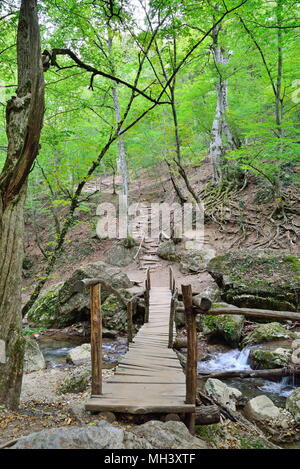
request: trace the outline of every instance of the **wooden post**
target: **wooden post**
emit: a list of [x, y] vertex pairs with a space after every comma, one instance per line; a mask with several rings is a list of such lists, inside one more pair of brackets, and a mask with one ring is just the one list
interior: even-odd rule
[[92, 376], [92, 395], [102, 395], [102, 326], [101, 303], [101, 286], [98, 284], [90, 286], [90, 301], [91, 323], [91, 354]]
[[[187, 335], [187, 351], [186, 374], [186, 403], [196, 405], [197, 377], [197, 340], [196, 321], [196, 317], [193, 311], [192, 298], [192, 290], [191, 285], [182, 285], [182, 295], [185, 308], [185, 312]], [[195, 413], [186, 414], [186, 424], [189, 430], [193, 434], [195, 431]]]
[[169, 269], [169, 287], [172, 292], [172, 283], [173, 285], [172, 278], [172, 270], [170, 266]]
[[149, 322], [149, 290], [146, 285], [146, 289], [144, 294], [145, 308], [145, 323]]
[[151, 288], [150, 271], [149, 267], [148, 267], [146, 276], [147, 280], [148, 289], [150, 290]]
[[127, 305], [127, 321], [128, 339], [128, 343], [131, 343], [133, 339], [133, 306], [132, 301], [129, 301]]
[[171, 299], [170, 309], [169, 328], [169, 335], [168, 348], [173, 348], [174, 334], [174, 322], [175, 316], [176, 302], [176, 298], [177, 294], [174, 292]]

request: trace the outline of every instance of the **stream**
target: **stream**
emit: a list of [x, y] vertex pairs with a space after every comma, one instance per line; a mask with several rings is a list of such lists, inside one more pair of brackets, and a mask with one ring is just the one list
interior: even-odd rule
[[[277, 406], [284, 407], [286, 398], [296, 389], [294, 377], [284, 377], [279, 381], [272, 381], [260, 378], [235, 378], [237, 377], [223, 380], [228, 385], [239, 389], [245, 397], [250, 398], [264, 394], [268, 396]], [[251, 347], [247, 347], [241, 351], [238, 348], [224, 353], [215, 353], [208, 361], [198, 361], [198, 373], [211, 373], [234, 370], [252, 370], [248, 362], [251, 349]]]
[[[57, 367], [68, 366], [66, 362], [66, 357], [71, 350], [85, 342], [82, 339], [75, 336], [64, 339], [56, 340], [49, 338], [46, 340], [40, 340], [39, 345], [42, 352], [47, 363], [47, 368], [53, 368]], [[103, 361], [108, 364], [116, 364], [121, 356], [125, 354], [127, 350], [127, 338], [107, 339], [104, 338], [102, 347], [103, 353]]]

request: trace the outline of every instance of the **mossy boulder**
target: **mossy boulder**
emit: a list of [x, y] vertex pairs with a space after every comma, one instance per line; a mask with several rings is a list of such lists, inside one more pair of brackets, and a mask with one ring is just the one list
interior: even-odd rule
[[71, 324], [79, 320], [76, 316], [76, 312], [66, 317], [59, 314], [60, 306], [58, 295], [59, 291], [64, 283], [59, 283], [52, 286], [44, 292], [41, 296], [36, 302], [34, 306], [29, 310], [27, 317], [28, 321], [31, 326], [54, 327], [60, 328]]
[[124, 305], [119, 301], [112, 295], [110, 295], [103, 304], [102, 308], [103, 322], [103, 326], [108, 329], [113, 329], [111, 330], [126, 332], [127, 330], [127, 311]]
[[158, 256], [165, 260], [167, 260], [173, 262], [179, 262], [180, 260], [180, 251], [173, 241], [170, 240], [162, 243], [159, 245], [156, 252]]
[[206, 440], [215, 449], [268, 449], [272, 446], [267, 441], [259, 437], [258, 434], [252, 434], [253, 432], [245, 430], [245, 426], [240, 426], [236, 423], [231, 423], [229, 422], [225, 425], [221, 423], [217, 424], [196, 426], [196, 433]]
[[[211, 341], [211, 340], [224, 342], [229, 345], [233, 347], [237, 347], [240, 341], [243, 329], [245, 318], [240, 315], [205, 315], [202, 319], [202, 330], [205, 336]], [[223, 303], [214, 303], [212, 306], [213, 309], [230, 307], [230, 305]]]
[[67, 374], [59, 383], [56, 389], [57, 394], [78, 393], [82, 392], [87, 389], [91, 376], [91, 370], [87, 368], [78, 368], [67, 372]]
[[296, 390], [291, 393], [288, 397], [286, 401], [286, 408], [293, 416], [298, 426], [299, 424], [300, 426], [300, 388], [297, 388]]
[[123, 240], [116, 243], [109, 249], [106, 259], [106, 263], [116, 266], [126, 266], [134, 262], [134, 259], [137, 252], [138, 248], [135, 243], [135, 241], [131, 238]]
[[[82, 293], [74, 292], [74, 286], [77, 281], [86, 278], [99, 278], [117, 289], [123, 290], [132, 286], [132, 285], [127, 275], [117, 268], [109, 266], [103, 262], [98, 262], [87, 264], [82, 266], [73, 273], [65, 282], [56, 284], [43, 293], [28, 313], [27, 318], [30, 325], [35, 326], [62, 328], [84, 320], [89, 320], [89, 293], [88, 289]], [[103, 303], [111, 293], [102, 288], [101, 293], [101, 299]]]
[[293, 337], [295, 335], [289, 331], [282, 325], [276, 322], [272, 323], [262, 324], [257, 327], [244, 338], [242, 342], [242, 346], [244, 347], [249, 345], [253, 345], [276, 340], [288, 339]]
[[255, 349], [251, 350], [249, 357], [250, 363], [252, 369], [270, 369], [281, 368], [288, 365], [290, 361], [292, 352], [290, 349], [286, 349], [281, 347], [274, 350], [260, 349]]
[[300, 261], [297, 257], [284, 253], [278, 253], [277, 251], [266, 249], [257, 250], [249, 249], [243, 249], [236, 251], [231, 251], [212, 259], [209, 263], [207, 269], [214, 279], [222, 291], [222, 299], [227, 302], [235, 305], [239, 307], [244, 307], [285, 311], [300, 311]]

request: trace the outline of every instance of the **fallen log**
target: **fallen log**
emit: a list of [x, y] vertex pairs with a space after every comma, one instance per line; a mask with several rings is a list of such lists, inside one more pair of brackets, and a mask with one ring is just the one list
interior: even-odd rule
[[300, 375], [300, 368], [283, 367], [285, 368], [274, 369], [260, 370], [231, 370], [222, 372], [210, 373], [204, 373], [198, 374], [198, 378], [206, 379], [211, 378], [223, 379], [235, 377], [246, 378], [274, 378], [287, 376]]
[[187, 337], [177, 337], [174, 342], [173, 344], [173, 348], [176, 350], [179, 350], [183, 348], [187, 348]]
[[196, 407], [196, 419], [195, 421], [196, 425], [208, 425], [218, 423], [220, 422], [220, 418], [221, 414], [219, 407], [216, 405], [210, 405], [208, 406], [204, 406]]
[[236, 315], [242, 315], [252, 317], [259, 317], [269, 319], [285, 320], [300, 321], [300, 312], [278, 311], [266, 310], [258, 309], [244, 308], [228, 307], [224, 308], [212, 309], [208, 311], [204, 311], [197, 307], [195, 307], [195, 313], [198, 313], [208, 315], [227, 315], [231, 314]]

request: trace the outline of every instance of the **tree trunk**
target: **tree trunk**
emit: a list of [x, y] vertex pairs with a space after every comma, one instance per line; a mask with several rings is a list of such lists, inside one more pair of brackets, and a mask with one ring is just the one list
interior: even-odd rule
[[36, 0], [22, 0], [19, 20], [17, 41], [18, 79], [18, 88], [14, 97], [7, 103], [6, 118], [6, 127], [8, 142], [8, 151], [4, 167], [0, 175], [0, 258], [0, 342], [1, 348], [4, 352], [0, 359], [0, 403], [12, 408], [17, 407], [20, 395], [23, 367], [24, 339], [22, 334], [21, 297], [24, 221], [24, 204], [26, 197], [26, 181], [39, 149], [39, 140], [44, 112], [44, 82], [41, 58], [39, 25], [36, 10]]
[[[119, 155], [117, 167], [119, 172], [121, 173], [122, 181], [122, 192], [124, 208], [126, 211], [125, 216], [126, 218], [127, 234], [128, 236], [128, 201], [129, 185], [128, 176], [127, 159], [125, 143], [124, 139], [121, 137], [118, 138]], [[117, 126], [121, 119], [121, 115], [118, 94], [116, 86], [112, 86], [112, 92], [116, 122]], [[112, 31], [108, 25], [108, 34], [109, 36], [107, 42], [110, 56], [112, 52], [112, 46], [113, 42], [112, 35]], [[113, 59], [111, 56], [110, 61], [110, 70], [113, 76], [115, 74], [115, 68]]]
[[213, 176], [214, 182], [219, 183], [222, 179], [222, 160], [228, 147], [232, 149], [236, 147], [233, 136], [230, 130], [227, 120], [226, 115], [228, 104], [227, 98], [228, 92], [228, 85], [227, 80], [222, 75], [222, 71], [218, 70], [220, 65], [227, 65], [229, 61], [229, 55], [226, 56], [224, 50], [219, 43], [220, 26], [216, 26], [212, 33], [212, 37], [213, 41], [212, 50], [215, 64], [219, 77], [216, 87], [217, 93], [217, 100], [215, 116], [212, 126], [210, 147], [209, 151], [213, 169]]
[[0, 242], [0, 269], [1, 273], [0, 284], [0, 340], [4, 342], [5, 356], [0, 363], [0, 403], [5, 404], [9, 407], [15, 408], [18, 405], [22, 379], [23, 367], [24, 341], [22, 333], [21, 302], [22, 265], [23, 255], [23, 210], [26, 193], [26, 187], [24, 186], [19, 195], [4, 206], [0, 198], [0, 217], [1, 221]]

